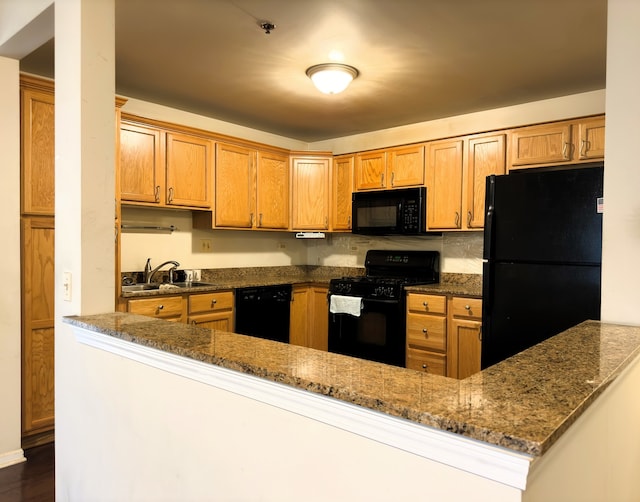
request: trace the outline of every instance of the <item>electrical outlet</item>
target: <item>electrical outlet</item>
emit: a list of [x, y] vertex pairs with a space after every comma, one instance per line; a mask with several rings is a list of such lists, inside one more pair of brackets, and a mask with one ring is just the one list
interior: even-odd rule
[[186, 269], [184, 270], [185, 274], [185, 278], [186, 282], [193, 282], [193, 270], [188, 270]]
[[72, 276], [71, 272], [63, 272], [63, 297], [64, 301], [70, 302], [72, 299]]
[[212, 252], [212, 240], [210, 239], [200, 239], [200, 251], [203, 252]]
[[194, 282], [198, 282], [202, 280], [201, 277], [201, 270], [199, 269], [195, 269], [191, 271], [192, 273], [192, 281]]

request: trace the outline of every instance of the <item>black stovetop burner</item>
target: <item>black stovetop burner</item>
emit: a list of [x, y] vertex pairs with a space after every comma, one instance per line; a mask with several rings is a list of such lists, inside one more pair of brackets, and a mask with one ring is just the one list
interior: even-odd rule
[[360, 296], [364, 298], [401, 299], [404, 286], [411, 284], [430, 284], [439, 282], [439, 253], [435, 251], [393, 251], [371, 250], [366, 254], [365, 264], [366, 276], [336, 278], [330, 281], [329, 294], [336, 294], [350, 296]]

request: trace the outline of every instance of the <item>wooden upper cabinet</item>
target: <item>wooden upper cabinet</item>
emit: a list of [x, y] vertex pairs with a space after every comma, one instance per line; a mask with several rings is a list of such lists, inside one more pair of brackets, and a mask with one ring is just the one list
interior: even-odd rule
[[427, 143], [426, 147], [427, 157], [426, 173], [427, 187], [427, 224], [429, 229], [437, 230], [460, 229], [462, 225], [462, 185], [463, 163], [463, 139], [439, 141]]
[[254, 213], [254, 177], [255, 151], [249, 148], [221, 143], [216, 143], [215, 193], [215, 227], [249, 228], [253, 227]]
[[346, 155], [333, 158], [332, 189], [332, 217], [331, 228], [335, 231], [347, 231], [351, 230], [352, 222], [352, 203], [353, 181], [353, 172], [355, 159], [355, 155]]
[[423, 145], [409, 147], [395, 148], [388, 151], [388, 188], [394, 188], [425, 185], [425, 176], [424, 153], [425, 149]]
[[407, 147], [401, 147], [384, 150], [380, 150], [361, 153], [356, 156], [355, 171], [355, 187], [356, 191], [398, 188], [412, 186], [419, 186], [424, 184], [424, 145], [414, 145]]
[[208, 139], [194, 135], [176, 132], [170, 132], [148, 125], [130, 122], [123, 120], [120, 127], [119, 150], [119, 180], [120, 200], [125, 203], [148, 205], [156, 205], [165, 207], [210, 208], [212, 190], [211, 183], [213, 143]]
[[505, 152], [505, 134], [493, 134], [469, 137], [467, 145], [466, 168], [464, 184], [466, 193], [465, 197], [466, 229], [480, 229], [484, 227], [486, 177], [490, 175], [500, 175], [505, 174], [506, 165]]
[[598, 159], [604, 159], [605, 141], [605, 117], [597, 117], [590, 119], [585, 119], [578, 122], [577, 133], [578, 159], [587, 161]]
[[212, 142], [207, 139], [185, 134], [171, 132], [166, 135], [166, 205], [209, 208], [211, 203]]
[[21, 147], [22, 177], [22, 212], [37, 215], [53, 215], [55, 202], [54, 195], [54, 151], [55, 141], [54, 98], [53, 87], [50, 92], [31, 89], [22, 87], [21, 91], [22, 121]]
[[537, 164], [562, 163], [571, 160], [571, 125], [567, 123], [555, 123], [538, 126], [521, 128], [511, 132], [511, 167]]
[[323, 231], [329, 229], [331, 158], [330, 154], [326, 156], [308, 155], [293, 155], [291, 159], [292, 171], [292, 229], [304, 231]]
[[386, 151], [372, 151], [370, 152], [361, 153], [356, 156], [355, 167], [355, 190], [361, 190], [381, 189], [386, 187], [386, 179], [387, 155]]
[[289, 170], [289, 158], [285, 153], [262, 151], [244, 146], [230, 144], [218, 143], [216, 147], [215, 190], [215, 227], [269, 229], [289, 229], [289, 185], [290, 181]]
[[604, 159], [605, 120], [604, 116], [598, 116], [519, 128], [510, 131], [510, 143], [509, 170], [586, 162]]
[[163, 149], [163, 137], [161, 131], [155, 128], [132, 124], [122, 123], [120, 129], [120, 196], [122, 201], [158, 204], [162, 203], [165, 190], [165, 183]]
[[257, 214], [256, 227], [263, 229], [289, 229], [289, 207], [290, 201], [289, 192], [289, 156], [282, 154], [258, 151], [257, 156], [256, 183], [256, 210]]

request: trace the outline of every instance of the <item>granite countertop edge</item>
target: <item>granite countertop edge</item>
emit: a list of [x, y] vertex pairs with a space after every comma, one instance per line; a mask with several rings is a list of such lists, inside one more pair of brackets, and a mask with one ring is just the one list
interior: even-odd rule
[[[241, 335], [174, 323], [126, 313], [112, 313], [100, 315], [64, 318], [66, 323], [127, 341], [334, 398], [414, 422], [534, 456], [542, 455], [640, 353], [640, 328], [587, 321], [511, 358], [463, 380], [452, 379], [336, 354]], [[566, 354], [575, 352], [570, 346], [586, 345], [599, 348], [596, 358], [592, 351], [585, 351], [583, 360], [566, 359]], [[613, 341], [610, 333], [616, 333], [619, 339]]]

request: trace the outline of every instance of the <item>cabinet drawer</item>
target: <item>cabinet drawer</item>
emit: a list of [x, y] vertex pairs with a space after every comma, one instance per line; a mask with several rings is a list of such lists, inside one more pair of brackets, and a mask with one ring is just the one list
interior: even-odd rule
[[223, 292], [218, 292], [202, 294], [193, 294], [189, 296], [189, 305], [188, 310], [189, 314], [222, 310], [228, 310], [233, 308], [234, 298], [232, 291], [225, 291]]
[[446, 347], [446, 318], [426, 315], [414, 314], [407, 315], [407, 342], [409, 347], [413, 347], [432, 350], [444, 351]]
[[446, 296], [410, 293], [407, 299], [408, 310], [412, 312], [435, 314], [446, 314]]
[[168, 317], [181, 316], [182, 312], [182, 296], [166, 296], [164, 297], [130, 300], [128, 304], [128, 311], [132, 313], [149, 316], [158, 317]]
[[422, 350], [408, 349], [406, 365], [407, 368], [425, 372], [437, 375], [446, 376], [446, 357], [442, 354], [437, 354]]
[[452, 315], [456, 317], [474, 319], [482, 319], [482, 300], [475, 298], [453, 297], [451, 306], [452, 310]]

